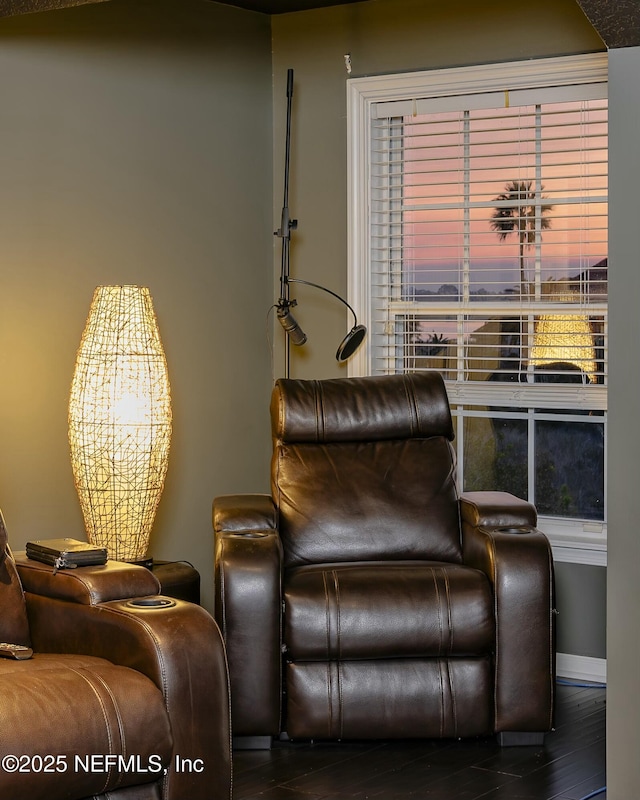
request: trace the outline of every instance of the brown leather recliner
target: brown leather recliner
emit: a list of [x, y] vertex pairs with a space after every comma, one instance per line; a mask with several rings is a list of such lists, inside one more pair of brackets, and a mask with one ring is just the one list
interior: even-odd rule
[[158, 597], [158, 580], [145, 568], [117, 562], [54, 572], [51, 567], [10, 552], [4, 522], [0, 513], [0, 640], [32, 647], [35, 655], [29, 660], [0, 659], [0, 797], [21, 800], [80, 800], [84, 798], [134, 800], [229, 800], [231, 796], [231, 750], [228, 681], [223, 643], [213, 618], [202, 608], [183, 601]]
[[214, 500], [216, 615], [225, 639], [229, 661], [234, 734], [251, 746], [263, 746], [283, 731], [292, 739], [324, 739], [468, 737], [498, 733], [501, 744], [539, 744], [552, 725], [554, 682], [553, 564], [548, 540], [537, 528], [534, 506], [504, 492], [477, 492], [460, 495], [456, 490], [452, 418], [442, 377], [432, 373], [314, 381], [278, 380], [273, 391], [271, 413], [274, 446], [271, 471], [272, 495], [227, 495]]

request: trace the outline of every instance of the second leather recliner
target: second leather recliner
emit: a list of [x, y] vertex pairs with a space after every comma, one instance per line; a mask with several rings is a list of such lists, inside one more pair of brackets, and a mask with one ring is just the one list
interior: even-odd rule
[[301, 739], [459, 737], [498, 734], [502, 744], [540, 743], [552, 724], [554, 689], [553, 565], [548, 540], [537, 528], [535, 507], [501, 491], [457, 494], [452, 420], [444, 383], [437, 373], [317, 381], [279, 380], [273, 391], [271, 413], [274, 446], [271, 476], [272, 494], [219, 496], [214, 503], [217, 615], [229, 657], [234, 734], [258, 744], [282, 733]]

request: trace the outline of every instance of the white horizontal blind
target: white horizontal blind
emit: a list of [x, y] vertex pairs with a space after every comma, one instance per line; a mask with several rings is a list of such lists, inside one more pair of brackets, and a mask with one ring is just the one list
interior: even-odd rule
[[[587, 84], [387, 101], [372, 104], [370, 139], [370, 259], [372, 363], [374, 373], [437, 369], [451, 382], [450, 391], [462, 402], [481, 402], [486, 393], [476, 382], [489, 382], [488, 390], [504, 394], [504, 405], [523, 406], [523, 398], [541, 408], [553, 408], [557, 401], [566, 405], [568, 392], [578, 405], [606, 408], [607, 292], [607, 208], [606, 83]], [[514, 398], [514, 382], [520, 386]]]

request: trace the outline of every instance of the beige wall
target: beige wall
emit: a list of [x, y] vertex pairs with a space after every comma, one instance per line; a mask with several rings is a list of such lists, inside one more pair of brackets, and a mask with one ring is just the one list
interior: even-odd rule
[[173, 398], [174, 430], [168, 477], [151, 543], [155, 558], [190, 560], [201, 570], [205, 603], [211, 608], [212, 584], [211, 500], [215, 493], [268, 489], [270, 371], [264, 321], [271, 300], [272, 198], [271, 65], [269, 17], [198, 0], [114, 0], [108, 3], [0, 20], [0, 361], [2, 384], [0, 407], [0, 499], [15, 550], [32, 537], [71, 536], [83, 539], [84, 530], [71, 474], [66, 431], [67, 403], [75, 356], [95, 285], [113, 283], [135, 283], [150, 286], [168, 359]]
[[[291, 276], [318, 282], [345, 295], [347, 283], [347, 253], [346, 72], [343, 54], [351, 54], [353, 78], [367, 75], [579, 53], [605, 49], [602, 42], [574, 0], [486, 0], [379, 0], [272, 17], [275, 127], [274, 152], [274, 218], [282, 205], [282, 180], [287, 68], [294, 68], [295, 76], [290, 199], [291, 214], [299, 219], [299, 230], [292, 235]], [[314, 290], [296, 286], [292, 296], [300, 301], [295, 315], [309, 338], [304, 348], [292, 348], [291, 376], [321, 378], [346, 374], [346, 367], [334, 361], [335, 348], [352, 322], [342, 305]]]

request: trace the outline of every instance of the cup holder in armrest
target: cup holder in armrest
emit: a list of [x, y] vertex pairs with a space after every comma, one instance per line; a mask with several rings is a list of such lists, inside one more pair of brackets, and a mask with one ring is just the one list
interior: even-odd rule
[[534, 529], [529, 526], [502, 526], [491, 529], [496, 532], [515, 534], [522, 534], [529, 533]]
[[152, 608], [156, 609], [172, 607], [176, 605], [176, 601], [167, 597], [155, 596], [150, 596], [148, 597], [133, 598], [126, 603], [127, 607], [136, 608]]

